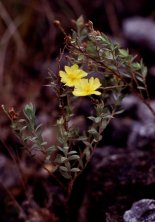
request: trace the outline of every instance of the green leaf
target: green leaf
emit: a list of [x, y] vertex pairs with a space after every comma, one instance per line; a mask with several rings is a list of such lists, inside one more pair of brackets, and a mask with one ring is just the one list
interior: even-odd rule
[[101, 117], [96, 117], [95, 119], [95, 123], [100, 123], [102, 119]]
[[84, 144], [88, 147], [92, 147], [91, 143], [87, 141], [83, 141]]
[[80, 27], [84, 25], [84, 17], [81, 15], [76, 21], [77, 28], [78, 27]]
[[93, 121], [93, 122], [98, 123], [101, 121], [101, 117], [97, 117], [91, 116], [87, 118]]
[[68, 146], [64, 146], [63, 148], [65, 151], [69, 150], [69, 147]]
[[101, 141], [103, 137], [101, 136], [103, 135], [99, 135], [98, 140], [99, 141]]
[[106, 127], [108, 123], [108, 121], [107, 120], [103, 120], [101, 123], [100, 128], [102, 130], [104, 130]]
[[142, 77], [138, 76], [136, 76], [136, 80], [137, 78], [140, 82], [144, 82], [144, 79]]
[[98, 36], [97, 39], [102, 41], [104, 43], [109, 43], [109, 40], [107, 36]]
[[132, 66], [135, 70], [140, 70], [141, 68], [141, 64], [137, 62], [135, 63], [133, 63]]
[[106, 59], [113, 60], [113, 56], [111, 52], [107, 51], [106, 50], [105, 55]]
[[84, 152], [87, 162], [90, 158], [91, 154], [91, 153], [89, 149], [85, 149]]
[[117, 115], [122, 113], [126, 110], [122, 109], [120, 110], [115, 112], [115, 115]]
[[78, 160], [80, 158], [79, 155], [73, 155], [69, 157], [68, 156], [68, 160]]
[[124, 58], [128, 57], [129, 54], [127, 50], [123, 49], [120, 49], [118, 50], [120, 54], [120, 57]]
[[57, 120], [57, 125], [63, 125], [64, 124], [64, 120], [65, 119], [61, 118]]
[[68, 155], [77, 154], [77, 151], [70, 151], [69, 153], [68, 151]]
[[94, 116], [90, 116], [87, 118], [95, 122], [95, 117]]
[[43, 142], [39, 145], [43, 146], [47, 145], [47, 142], [45, 141]]
[[63, 152], [64, 152], [63, 148], [59, 146], [57, 146], [58, 150], [62, 151]]
[[68, 172], [68, 169], [66, 167], [62, 166], [60, 166], [59, 169], [63, 171]]
[[25, 106], [23, 111], [26, 117], [30, 120], [32, 120], [35, 116], [35, 108], [31, 102], [30, 104], [28, 104]]
[[121, 72], [122, 75], [126, 77], [131, 78], [130, 74], [123, 72]]
[[62, 163], [63, 163], [68, 159], [65, 157], [61, 156], [60, 161]]
[[72, 167], [71, 172], [76, 172], [74, 173], [79, 172], [80, 172], [80, 169], [78, 168], [73, 168]]
[[21, 119], [17, 122], [22, 123], [27, 121], [25, 119]]
[[141, 86], [137, 86], [137, 88], [141, 90], [145, 90], [145, 88]]
[[24, 131], [27, 127], [28, 126], [25, 126], [21, 128], [20, 131], [20, 132]]
[[90, 134], [97, 135], [98, 133], [96, 129], [94, 128], [92, 128], [88, 130], [89, 135]]
[[47, 149], [47, 155], [51, 155], [53, 152], [57, 151], [57, 147], [56, 149], [55, 145], [52, 146]]
[[42, 126], [42, 124], [39, 124], [36, 128], [35, 130], [37, 133], [38, 129], [39, 131]]
[[23, 137], [23, 141], [27, 141], [31, 139], [31, 138], [32, 137], [28, 136], [24, 138]]
[[78, 58], [79, 63], [80, 62], [84, 60], [84, 55], [79, 55]]
[[142, 70], [142, 74], [144, 78], [146, 77], [147, 73], [147, 67], [144, 66]]
[[30, 141], [35, 142], [37, 140], [37, 136], [33, 136], [35, 137], [31, 137], [30, 140]]

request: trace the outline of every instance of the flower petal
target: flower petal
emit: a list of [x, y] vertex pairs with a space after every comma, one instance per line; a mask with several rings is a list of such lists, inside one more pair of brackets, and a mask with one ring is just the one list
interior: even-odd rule
[[66, 83], [67, 79], [67, 76], [65, 72], [63, 71], [59, 71], [59, 74], [61, 78], [61, 82]]
[[101, 95], [101, 92], [97, 91], [95, 91], [91, 94], [100, 95]]
[[79, 66], [76, 64], [72, 65], [71, 68], [72, 70], [76, 70], [79, 69]]
[[66, 74], [71, 74], [72, 72], [71, 67], [67, 66], [64, 67], [66, 68], [64, 68], [66, 72]]

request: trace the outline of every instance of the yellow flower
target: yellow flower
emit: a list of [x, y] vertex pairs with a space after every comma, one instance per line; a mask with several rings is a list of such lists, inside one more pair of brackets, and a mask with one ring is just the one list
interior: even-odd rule
[[59, 74], [61, 78], [61, 82], [66, 83], [64, 84], [70, 87], [74, 86], [78, 83], [80, 79], [88, 75], [86, 72], [79, 68], [80, 67], [76, 64], [72, 65], [71, 67], [67, 66], [65, 66], [65, 73], [64, 71], [60, 71]]
[[76, 96], [86, 96], [94, 94], [96, 95], [100, 95], [102, 93], [98, 91], [96, 91], [101, 85], [101, 84], [98, 78], [94, 78], [92, 77], [89, 79], [81, 79], [75, 86], [75, 90], [74, 88], [73, 95]]

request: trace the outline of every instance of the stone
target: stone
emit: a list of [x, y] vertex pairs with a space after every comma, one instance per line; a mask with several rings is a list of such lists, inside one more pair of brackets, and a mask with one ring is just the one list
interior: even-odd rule
[[123, 216], [124, 222], [154, 222], [155, 220], [155, 200], [151, 199], [141, 199], [133, 204], [130, 210], [126, 211]]
[[141, 46], [144, 46], [145, 44], [145, 47], [154, 52], [155, 52], [155, 22], [152, 20], [148, 18], [137, 17], [133, 17], [125, 20], [124, 19], [123, 26], [123, 31], [125, 38]]

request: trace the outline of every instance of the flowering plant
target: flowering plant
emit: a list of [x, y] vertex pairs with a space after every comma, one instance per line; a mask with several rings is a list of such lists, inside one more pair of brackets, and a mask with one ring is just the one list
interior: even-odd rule
[[[151, 110], [148, 104], [143, 98], [144, 94], [147, 98], [148, 96], [145, 79], [147, 70], [142, 61], [137, 62], [135, 57], [129, 54], [128, 50], [122, 49], [120, 45], [114, 42], [104, 34], [94, 30], [91, 22], [85, 23], [81, 16], [75, 23], [75, 28], [71, 36], [65, 35], [65, 46], [68, 50], [67, 65], [56, 73], [49, 71], [50, 81], [49, 85], [54, 92], [57, 98], [59, 114], [56, 123], [57, 131], [57, 138], [56, 143], [48, 147], [42, 136], [41, 125], [37, 126], [35, 118], [35, 109], [32, 104], [26, 105], [24, 109], [24, 118], [20, 119], [18, 115], [13, 119], [8, 110], [4, 107], [5, 111], [11, 120], [13, 129], [27, 147], [30, 153], [35, 150], [39, 150], [43, 155], [43, 165], [49, 164], [53, 165], [52, 172], [59, 171], [63, 177], [70, 180], [72, 185], [74, 180], [85, 167], [89, 161], [98, 142], [102, 140], [103, 131], [113, 117], [121, 112], [120, 106], [122, 98], [131, 90], [146, 103]], [[75, 121], [77, 116], [76, 110], [80, 103], [85, 97], [89, 107], [87, 116], [83, 116], [82, 122], [80, 127]], [[60, 67], [61, 60], [63, 56], [62, 52], [57, 66]], [[88, 119], [90, 124], [85, 124]]]

